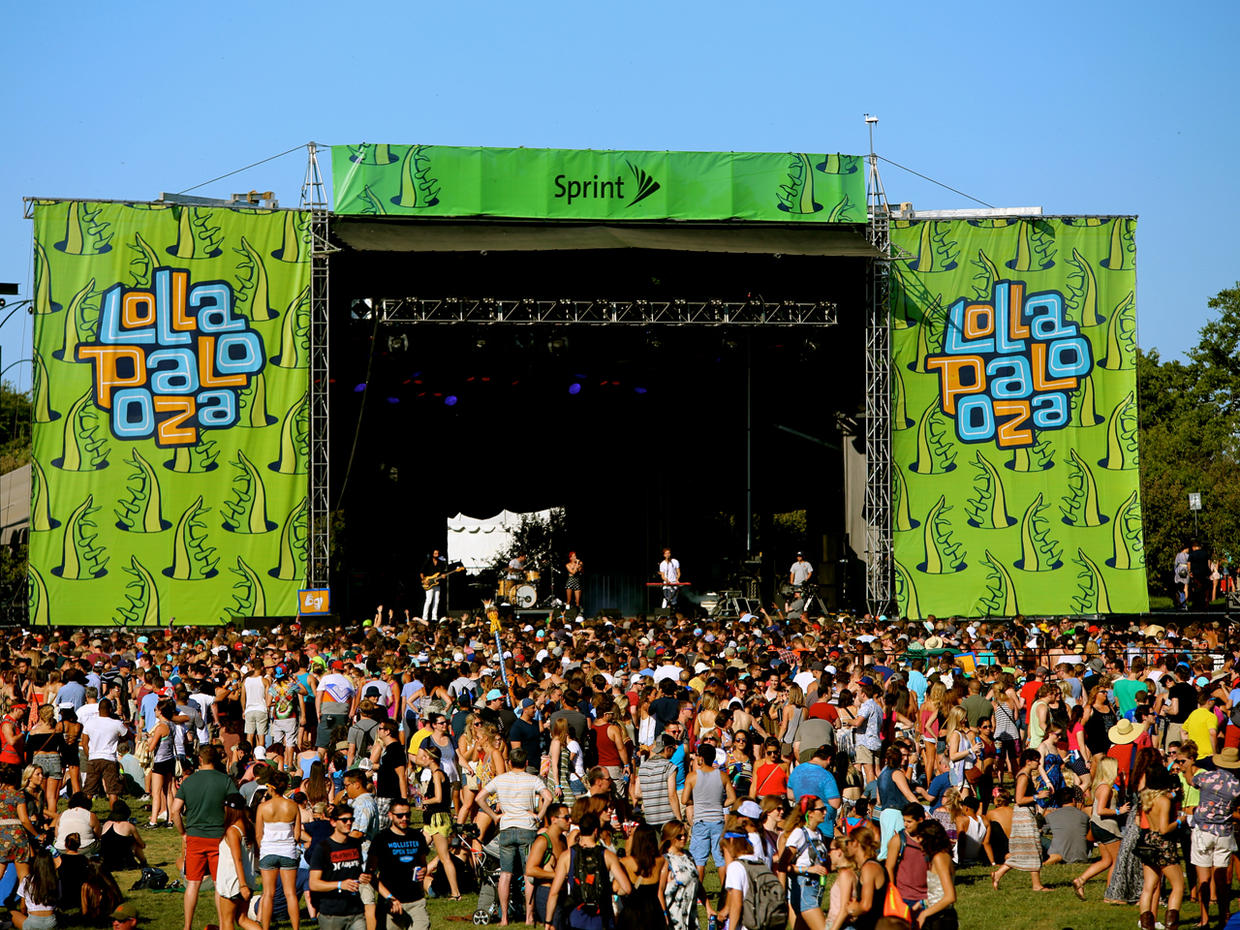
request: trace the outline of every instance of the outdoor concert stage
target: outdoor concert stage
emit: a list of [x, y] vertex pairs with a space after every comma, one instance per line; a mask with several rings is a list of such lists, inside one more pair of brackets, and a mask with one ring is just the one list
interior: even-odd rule
[[[369, 602], [412, 603], [420, 592], [415, 571], [431, 548], [445, 549], [445, 517], [564, 507], [568, 523], [562, 550], [575, 549], [586, 564], [586, 607], [643, 611], [663, 546], [672, 546], [696, 595], [729, 586], [748, 545], [764, 555], [764, 599], [801, 547], [818, 568], [825, 602], [842, 605], [842, 565], [853, 566], [847, 593], [853, 606], [865, 601], [857, 552], [849, 554], [848, 503], [859, 526], [863, 475], [859, 434], [864, 414], [865, 229], [776, 227], [769, 242], [745, 226], [686, 227], [684, 223], [647, 223], [642, 229], [660, 246], [592, 247], [614, 231], [598, 224], [526, 223], [516, 236], [496, 222], [332, 217], [331, 297], [333, 493], [347, 514], [340, 541], [353, 569], [334, 583], [338, 605], [356, 616]], [[791, 327], [714, 322], [602, 322], [610, 307], [661, 304], [803, 305], [822, 309], [814, 321]], [[549, 311], [547, 323], [460, 320], [448, 308], [469, 306], [480, 297], [541, 307], [571, 299], [588, 322], [573, 322], [564, 306]], [[470, 577], [451, 578], [448, 602], [455, 607], [479, 600]], [[563, 595], [563, 565], [543, 566], [541, 596]]]

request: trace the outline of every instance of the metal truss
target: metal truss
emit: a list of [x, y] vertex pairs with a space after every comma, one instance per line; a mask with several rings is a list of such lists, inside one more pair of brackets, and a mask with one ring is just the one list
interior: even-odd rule
[[355, 319], [373, 320], [377, 312], [381, 322], [394, 325], [423, 323], [532, 325], [555, 324], [707, 326], [821, 327], [836, 325], [838, 317], [836, 304], [823, 301], [726, 301], [715, 299], [640, 300], [501, 298], [408, 298], [354, 299], [351, 309]]
[[330, 355], [329, 255], [337, 249], [331, 245], [329, 237], [330, 208], [318, 159], [316, 143], [308, 143], [308, 163], [301, 193], [301, 209], [308, 211], [311, 245], [310, 334], [310, 389], [309, 437], [310, 481], [309, 491], [307, 585], [313, 588], [327, 588], [329, 581], [331, 540], [329, 379]]
[[892, 514], [891, 377], [890, 373], [891, 359], [889, 312], [889, 284], [891, 247], [889, 231], [889, 207], [878, 171], [877, 158], [872, 149], [867, 190], [870, 241], [884, 257], [871, 259], [868, 264], [868, 309], [866, 325], [866, 480], [864, 510], [866, 529], [866, 598], [868, 611], [875, 615], [889, 613], [893, 607], [894, 593]]

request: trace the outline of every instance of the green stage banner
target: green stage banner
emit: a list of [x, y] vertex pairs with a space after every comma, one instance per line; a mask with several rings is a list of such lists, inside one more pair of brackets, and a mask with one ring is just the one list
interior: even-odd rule
[[306, 565], [308, 430], [309, 239], [307, 214], [294, 211], [184, 207], [171, 205], [44, 201], [35, 206], [32, 496], [29, 555], [30, 620], [33, 625], [208, 624], [239, 617], [295, 614]]
[[911, 618], [939, 615], [994, 616], [1139, 612], [1148, 610], [1138, 472], [1135, 316], [1135, 221], [1134, 217], [900, 221], [893, 225], [892, 336], [893, 519], [896, 584], [900, 609]]
[[357, 215], [476, 216], [580, 220], [754, 220], [788, 222], [866, 223], [865, 175], [861, 156], [790, 153], [726, 153], [489, 148], [363, 144], [331, 147], [335, 213]]

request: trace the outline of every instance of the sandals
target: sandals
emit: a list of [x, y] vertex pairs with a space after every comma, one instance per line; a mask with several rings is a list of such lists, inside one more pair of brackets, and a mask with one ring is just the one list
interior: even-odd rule
[[1078, 880], [1073, 880], [1072, 884], [1075, 895], [1082, 901], [1086, 900], [1083, 888], [1083, 884]]

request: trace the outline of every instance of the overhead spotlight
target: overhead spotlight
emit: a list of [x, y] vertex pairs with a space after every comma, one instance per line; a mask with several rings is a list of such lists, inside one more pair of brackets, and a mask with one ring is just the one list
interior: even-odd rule
[[635, 386], [634, 389], [634, 393], [641, 395], [647, 394], [647, 388], [640, 386]]
[[820, 344], [810, 339], [806, 339], [804, 345], [804, 349], [807, 354], [817, 353], [821, 347]]
[[721, 348], [724, 353], [731, 353], [737, 351], [739, 348], [739, 343], [733, 336], [724, 336], [721, 341]]
[[486, 339], [479, 337], [475, 342], [475, 350], [485, 350], [488, 344]]
[[387, 403], [392, 404], [400, 404], [400, 398], [395, 396], [390, 396], [386, 398]]
[[367, 386], [368, 385], [364, 382], [356, 384], [353, 390], [356, 393], [361, 393], [365, 391]]
[[361, 320], [371, 319], [373, 315], [373, 300], [369, 298], [363, 298], [361, 299], [352, 299], [350, 306], [350, 311], [351, 315], [354, 319]]
[[551, 354], [556, 355], [566, 352], [569, 347], [569, 342], [567, 337], [558, 335], [553, 335], [548, 338], [547, 343], [547, 349]]
[[577, 382], [574, 382], [568, 386], [568, 393], [571, 395], [578, 395], [581, 391], [582, 387], [581, 383]]
[[450, 394], [445, 396], [443, 400], [444, 405], [450, 407], [455, 406], [458, 402], [458, 396]]

